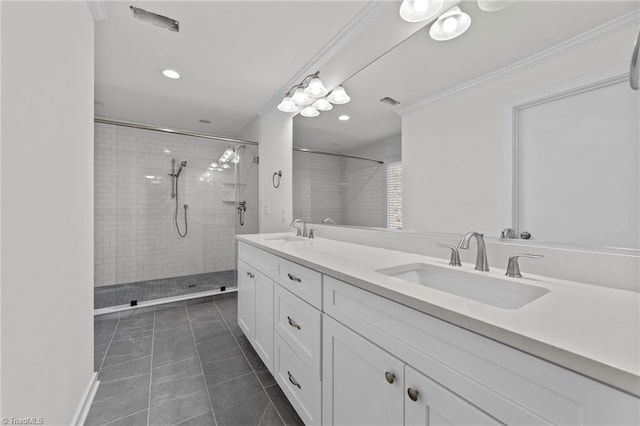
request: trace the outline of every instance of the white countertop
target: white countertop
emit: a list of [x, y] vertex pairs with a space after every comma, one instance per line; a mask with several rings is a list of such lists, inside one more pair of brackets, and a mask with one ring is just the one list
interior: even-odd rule
[[268, 240], [277, 235], [293, 234], [257, 234], [236, 236], [239, 240], [343, 281], [553, 363], [634, 395], [640, 397], [640, 293], [527, 274], [526, 269], [522, 271], [524, 278], [506, 278], [504, 269], [492, 268], [491, 272], [476, 272], [473, 265], [467, 264], [455, 269], [464, 273], [490, 275], [550, 289], [549, 293], [518, 309], [499, 308], [375, 272], [380, 269], [413, 263], [425, 263], [447, 267], [447, 260], [398, 251], [320, 238], [291, 242]]

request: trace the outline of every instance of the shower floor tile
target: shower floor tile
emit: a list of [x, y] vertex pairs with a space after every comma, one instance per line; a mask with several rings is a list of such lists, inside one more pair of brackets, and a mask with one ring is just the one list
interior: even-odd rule
[[133, 299], [139, 302], [170, 297], [219, 289], [224, 286], [229, 289], [237, 286], [234, 270], [223, 271], [177, 277], [98, 287], [94, 288], [94, 309], [123, 305], [128, 305]]
[[[150, 312], [137, 308], [119, 319], [108, 316], [96, 317], [94, 325], [96, 366], [101, 383], [87, 418], [86, 425], [159, 425], [228, 426], [247, 425], [266, 426], [303, 425], [301, 420], [244, 335], [234, 336], [233, 329], [237, 324], [237, 294], [231, 293], [214, 297], [211, 302], [167, 308]], [[119, 336], [126, 336], [129, 344], [125, 349]], [[110, 366], [105, 360], [123, 361]], [[143, 330], [139, 335], [131, 332]]]

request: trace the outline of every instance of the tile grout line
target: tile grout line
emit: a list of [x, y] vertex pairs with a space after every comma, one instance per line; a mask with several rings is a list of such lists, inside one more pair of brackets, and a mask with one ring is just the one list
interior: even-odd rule
[[[120, 317], [118, 317], [118, 319], [113, 331], [112, 334], [109, 344], [105, 353], [103, 357], [102, 358], [100, 365], [98, 369], [98, 376], [103, 367], [105, 361], [110, 348], [117, 330], [120, 321]], [[95, 349], [95, 336], [94, 338], [94, 351]], [[95, 325], [95, 319], [94, 321], [94, 327]]]
[[200, 357], [199, 350], [193, 330], [191, 321], [191, 317], [189, 311], [188, 306], [185, 305], [185, 309], [186, 311], [192, 338], [196, 350], [196, 354], [205, 386], [211, 409], [214, 420], [215, 425], [218, 425], [216, 416], [211, 399], [209, 388], [207, 384], [206, 378], [202, 364], [201, 358]]
[[274, 403], [266, 389], [262, 384], [253, 366], [249, 361], [247, 356], [242, 348], [233, 332], [229, 326], [225, 318], [214, 299], [214, 305], [216, 309], [220, 315], [225, 325], [228, 329], [241, 352], [245, 358], [251, 369], [255, 377], [263, 391], [270, 403], [272, 405], [281, 421], [283, 426], [287, 425], [286, 424], [281, 414]]
[[147, 426], [149, 426], [150, 418], [150, 407], [151, 395], [152, 381], [153, 359], [154, 345], [155, 335], [156, 317], [156, 313], [154, 309], [153, 316], [153, 326], [152, 330], [151, 349], [150, 367], [149, 376], [148, 404], [147, 407]]
[[135, 415], [140, 413], [147, 410], [145, 409], [138, 411], [124, 416], [111, 421], [105, 425], [111, 424], [124, 419]]

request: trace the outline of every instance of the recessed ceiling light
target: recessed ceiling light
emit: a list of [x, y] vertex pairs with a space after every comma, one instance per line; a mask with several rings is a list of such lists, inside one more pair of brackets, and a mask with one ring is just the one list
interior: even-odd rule
[[178, 79], [180, 78], [180, 74], [177, 71], [169, 69], [166, 69], [162, 71], [162, 74], [166, 77], [172, 79]]
[[346, 121], [350, 119], [350, 116], [346, 115], [341, 115], [337, 118], [341, 121]]

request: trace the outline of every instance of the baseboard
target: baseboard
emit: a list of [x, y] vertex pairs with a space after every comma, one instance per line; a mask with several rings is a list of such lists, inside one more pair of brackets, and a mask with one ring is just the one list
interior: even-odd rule
[[84, 425], [90, 409], [98, 388], [100, 382], [97, 379], [97, 372], [94, 372], [91, 376], [89, 382], [75, 413], [71, 422], [71, 425], [78, 426]]

